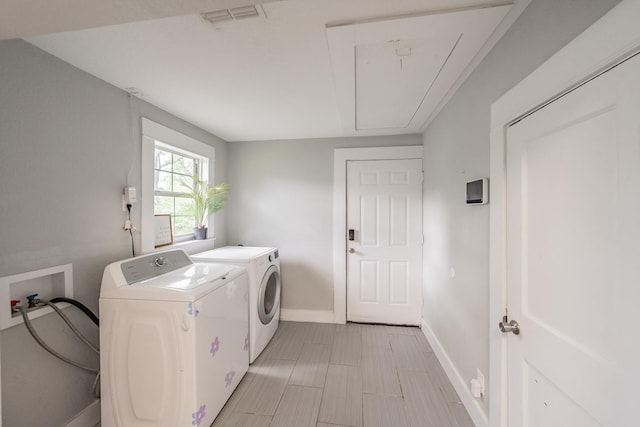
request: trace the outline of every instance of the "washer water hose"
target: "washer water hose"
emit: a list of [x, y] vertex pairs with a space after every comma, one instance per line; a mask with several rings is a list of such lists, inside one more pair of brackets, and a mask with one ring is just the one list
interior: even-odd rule
[[85, 305], [78, 301], [70, 298], [62, 297], [55, 297], [48, 302], [52, 303], [56, 303], [61, 302], [68, 303], [74, 306], [82, 311], [91, 319], [96, 326], [99, 326], [99, 320], [97, 316], [89, 309]]
[[[100, 369], [89, 367], [74, 361], [59, 353], [44, 342], [34, 329], [27, 313], [27, 309], [23, 306], [17, 306], [21, 313], [26, 327], [30, 334], [41, 347], [57, 358], [71, 365], [97, 375], [93, 384], [93, 393], [96, 398], [100, 398]], [[55, 302], [67, 302], [75, 306], [80, 309], [97, 325], [99, 324], [98, 318], [85, 306], [78, 301], [65, 298], [55, 298], [50, 301], [41, 301], [42, 304], [50, 306], [63, 320], [76, 336], [95, 353], [99, 354], [99, 349], [88, 340], [69, 319], [55, 304]]]

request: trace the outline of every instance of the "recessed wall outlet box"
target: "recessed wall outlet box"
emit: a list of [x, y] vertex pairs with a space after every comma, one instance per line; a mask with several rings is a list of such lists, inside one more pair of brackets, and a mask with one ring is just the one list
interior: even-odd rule
[[466, 183], [466, 203], [469, 204], [483, 205], [488, 203], [488, 178], [482, 178], [472, 181]]
[[[11, 300], [19, 301], [18, 305], [27, 306], [27, 296], [37, 294], [37, 298], [46, 301], [56, 297], [73, 298], [72, 264], [62, 265], [0, 278], [0, 329], [6, 329], [24, 322], [22, 316], [19, 312], [13, 312], [11, 308]], [[33, 319], [52, 312], [54, 310], [47, 306], [39, 306], [28, 310], [28, 319]], [[61, 308], [69, 305], [65, 303], [56, 305]]]

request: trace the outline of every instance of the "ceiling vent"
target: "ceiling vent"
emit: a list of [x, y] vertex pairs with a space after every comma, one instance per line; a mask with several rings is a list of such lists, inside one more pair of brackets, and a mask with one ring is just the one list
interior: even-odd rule
[[203, 13], [201, 14], [202, 18], [212, 24], [218, 24], [248, 19], [266, 19], [266, 15], [262, 6], [258, 4], [259, 5], [253, 5], [220, 10]]

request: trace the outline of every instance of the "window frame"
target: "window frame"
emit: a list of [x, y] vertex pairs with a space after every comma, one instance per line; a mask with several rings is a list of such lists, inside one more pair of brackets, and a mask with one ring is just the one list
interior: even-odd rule
[[[215, 148], [211, 146], [146, 118], [142, 116], [141, 184], [140, 200], [141, 218], [140, 231], [141, 245], [141, 253], [148, 253], [156, 250], [154, 243], [154, 202], [155, 190], [154, 186], [155, 156], [155, 144], [168, 146], [171, 151], [190, 156], [196, 156], [202, 159], [200, 174], [200, 178], [215, 183], [214, 169], [215, 161]], [[213, 215], [208, 217], [209, 231], [209, 240], [213, 241], [214, 228]], [[188, 242], [194, 240], [193, 236], [187, 236], [183, 239], [178, 239], [173, 243]], [[169, 249], [166, 245], [161, 249]]]

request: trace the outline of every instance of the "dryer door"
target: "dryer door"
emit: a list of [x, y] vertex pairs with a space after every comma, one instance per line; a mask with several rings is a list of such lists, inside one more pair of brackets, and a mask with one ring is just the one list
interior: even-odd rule
[[267, 270], [260, 284], [258, 296], [258, 315], [261, 323], [265, 325], [269, 324], [279, 309], [281, 286], [281, 281], [279, 271], [276, 265], [271, 265]]

